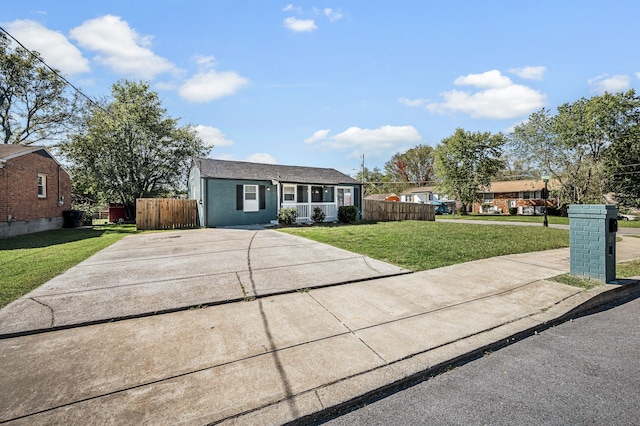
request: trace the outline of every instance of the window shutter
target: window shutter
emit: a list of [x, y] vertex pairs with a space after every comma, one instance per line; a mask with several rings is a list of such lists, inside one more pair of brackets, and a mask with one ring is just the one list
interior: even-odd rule
[[259, 188], [259, 209], [262, 210], [266, 209], [266, 186], [264, 185], [260, 185]]
[[237, 185], [236, 188], [236, 210], [243, 210], [244, 206], [243, 207], [244, 196], [244, 192], [243, 185]]

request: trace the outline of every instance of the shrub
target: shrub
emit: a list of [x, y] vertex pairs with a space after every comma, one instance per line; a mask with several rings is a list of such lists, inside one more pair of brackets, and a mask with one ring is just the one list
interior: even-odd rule
[[517, 213], [517, 207], [510, 207], [509, 210], [509, 214], [512, 215], [516, 215]]
[[279, 210], [277, 218], [279, 223], [285, 225], [291, 225], [295, 223], [297, 215], [297, 210], [293, 207], [286, 207]]
[[338, 221], [342, 223], [355, 223], [357, 216], [357, 208], [354, 206], [340, 206], [338, 209]]
[[323, 211], [320, 207], [315, 207], [313, 211], [315, 211], [314, 212], [311, 218], [315, 223], [320, 223], [324, 221], [326, 217], [325, 213]]

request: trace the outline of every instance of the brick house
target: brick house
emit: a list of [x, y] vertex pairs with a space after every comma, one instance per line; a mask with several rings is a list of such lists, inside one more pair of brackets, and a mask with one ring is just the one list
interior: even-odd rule
[[8, 237], [63, 227], [63, 211], [71, 209], [71, 179], [69, 174], [44, 146], [29, 146], [6, 144], [0, 144], [0, 237]]
[[[480, 213], [508, 214], [510, 208], [516, 208], [517, 214], [528, 215], [543, 214], [544, 208], [543, 190], [546, 186], [543, 180], [515, 180], [513, 181], [505, 181], [493, 182], [487, 190], [479, 193], [480, 202], [475, 202], [473, 206], [473, 212]], [[557, 181], [552, 180], [548, 182], [548, 190], [553, 191], [558, 185]], [[548, 206], [552, 206], [554, 201], [550, 195], [547, 201]]]

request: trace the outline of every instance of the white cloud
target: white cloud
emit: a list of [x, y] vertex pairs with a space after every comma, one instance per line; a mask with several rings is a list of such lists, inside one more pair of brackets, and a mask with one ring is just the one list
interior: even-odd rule
[[211, 148], [216, 147], [227, 146], [231, 146], [235, 143], [231, 140], [226, 138], [225, 134], [220, 130], [216, 128], [202, 125], [197, 125], [195, 129], [199, 136], [204, 142], [207, 146]]
[[13, 20], [15, 21], [1, 24], [21, 43], [30, 50], [37, 51], [50, 66], [59, 70], [64, 74], [76, 74], [90, 71], [89, 62], [75, 46], [71, 44], [65, 36], [58, 32], [49, 29], [37, 22], [29, 20]]
[[277, 160], [271, 155], [266, 153], [255, 153], [248, 156], [245, 161], [257, 163], [276, 164], [277, 164]]
[[326, 139], [330, 131], [330, 129], [326, 129], [324, 130], [319, 130], [315, 132], [314, 133], [311, 137], [304, 139], [304, 143], [307, 144], [312, 144], [318, 141]]
[[546, 95], [527, 86], [516, 84], [497, 70], [493, 70], [480, 74], [471, 74], [459, 77], [453, 83], [457, 85], [468, 85], [481, 89], [474, 91], [453, 90], [442, 93], [443, 102], [433, 102], [426, 105], [427, 110], [440, 113], [459, 112], [470, 114], [474, 118], [505, 119], [527, 115], [534, 111], [543, 107], [546, 101]]
[[635, 74], [636, 78], [639, 78], [640, 80], [640, 72], [638, 72]]
[[343, 18], [343, 14], [339, 11], [336, 11], [330, 8], [325, 8], [323, 11], [324, 15], [328, 18], [330, 22], [333, 22], [339, 20]]
[[514, 83], [507, 77], [502, 75], [499, 70], [492, 70], [479, 74], [469, 74], [465, 76], [460, 76], [454, 80], [454, 84], [463, 86], [466, 85], [482, 88], [496, 88], [505, 87]]
[[399, 102], [406, 105], [410, 107], [417, 107], [425, 105], [428, 101], [427, 99], [421, 98], [411, 99], [404, 97], [402, 97], [398, 99]]
[[412, 126], [393, 126], [388, 125], [373, 129], [364, 129], [357, 127], [351, 127], [343, 132], [333, 136], [329, 136], [329, 130], [321, 130], [317, 131], [309, 138], [305, 139], [305, 143], [324, 150], [331, 151], [351, 151], [348, 157], [356, 157], [363, 153], [373, 157], [385, 157], [397, 151], [401, 148], [422, 142], [422, 138], [416, 129]]
[[249, 84], [249, 80], [232, 71], [227, 71], [219, 72], [212, 68], [214, 64], [214, 57], [200, 55], [195, 57], [195, 61], [200, 65], [200, 71], [183, 83], [178, 92], [182, 98], [192, 102], [203, 103], [231, 95], [241, 88]]
[[289, 17], [284, 19], [284, 23], [285, 27], [295, 32], [310, 32], [319, 28], [315, 25], [315, 21], [311, 19], [300, 19], [293, 17]]
[[295, 6], [292, 4], [287, 4], [282, 10], [285, 12], [289, 12], [291, 11], [296, 12], [300, 14], [302, 13], [302, 11], [301, 7], [297, 6]]
[[175, 67], [170, 61], [155, 54], [149, 49], [153, 37], [140, 35], [118, 16], [106, 15], [101, 17], [86, 21], [81, 25], [71, 30], [70, 37], [78, 42], [81, 47], [98, 53], [95, 59], [118, 73], [134, 76], [138, 78], [149, 79], [166, 72], [175, 71]]
[[255, 153], [250, 155], [243, 159], [239, 159], [235, 154], [215, 154], [210, 156], [210, 158], [221, 160], [236, 161], [243, 161], [257, 163], [274, 164], [278, 164], [277, 160], [271, 155], [266, 153]]
[[592, 79], [588, 80], [589, 85], [591, 86], [593, 91], [597, 93], [602, 93], [606, 92], [613, 93], [629, 90], [631, 79], [628, 75], [617, 75], [609, 76], [608, 74], [604, 74], [599, 76]]
[[512, 73], [521, 78], [533, 80], [542, 80], [543, 76], [546, 71], [546, 67], [542, 66], [527, 66], [522, 68], [513, 68], [508, 71]]

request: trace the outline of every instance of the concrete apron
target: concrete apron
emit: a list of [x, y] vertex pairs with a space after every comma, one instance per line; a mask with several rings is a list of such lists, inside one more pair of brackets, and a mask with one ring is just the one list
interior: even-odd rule
[[195, 230], [144, 234], [127, 237], [95, 255], [0, 310], [0, 336], [61, 328], [186, 309], [193, 307], [237, 301], [253, 297], [285, 293], [300, 289], [333, 285], [411, 272], [401, 268], [324, 244], [270, 230], [203, 229]]
[[[428, 271], [217, 306], [1, 340], [2, 386], [7, 392], [0, 402], [0, 421], [12, 419], [37, 424], [66, 422], [171, 424], [181, 422], [201, 424], [222, 420], [286, 401], [277, 415], [281, 420], [292, 419], [323, 408], [340, 396], [328, 391], [324, 387], [349, 379], [371, 377], [366, 375], [385, 367], [399, 367], [406, 358], [426, 353], [510, 324], [522, 322], [528, 326], [538, 323], [533, 316], [582, 290], [542, 280], [566, 271], [566, 266], [543, 266], [535, 254], [528, 264], [524, 256], [509, 256], [484, 260]], [[563, 257], [565, 249], [541, 254], [542, 258]]]

